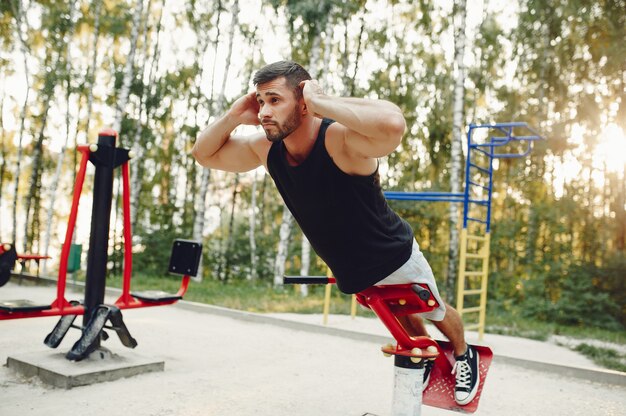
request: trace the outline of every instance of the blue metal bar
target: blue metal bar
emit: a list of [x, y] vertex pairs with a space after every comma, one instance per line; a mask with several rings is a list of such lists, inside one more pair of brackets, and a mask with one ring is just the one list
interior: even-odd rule
[[[492, 197], [493, 179], [493, 157], [489, 159], [489, 177], [488, 184], [489, 182], [488, 197], [487, 211], [486, 218], [487, 219], [486, 226], [486, 232], [488, 233], [490, 232], [491, 216], [491, 201]], [[492, 153], [494, 150], [492, 147], [491, 149]]]
[[463, 213], [463, 228], [466, 229], [467, 227], [467, 215], [469, 207], [468, 205], [469, 195], [470, 166], [471, 164], [471, 141], [472, 133], [475, 127], [473, 124], [470, 124], [467, 135], [468, 152], [466, 160], [465, 169], [465, 188], [464, 192]]
[[470, 199], [469, 202], [474, 203], [480, 205], [486, 205], [491, 201], [487, 200], [480, 200]]
[[447, 202], [462, 203], [464, 200], [463, 196], [454, 197], [421, 195], [418, 193], [409, 193], [395, 192], [391, 194], [387, 192], [384, 192], [385, 197], [389, 200], [406, 200], [419, 201], [442, 202]]
[[485, 220], [483, 220], [467, 216], [467, 220], [472, 221], [478, 222], [489, 225], [489, 219]]
[[489, 157], [493, 156], [492, 155], [493, 147], [494, 146], [489, 146], [492, 147], [490, 150], [492, 151], [490, 152], [486, 151], [482, 149], [477, 146], [472, 145], [472, 149], [473, 148], [477, 151], [486, 155]]
[[[467, 221], [475, 221], [486, 224], [487, 232], [490, 232], [492, 191], [493, 187], [493, 158], [520, 158], [528, 155], [532, 149], [532, 142], [544, 139], [537, 131], [524, 122], [505, 122], [507, 123], [477, 124], [470, 124], [467, 135], [468, 152], [465, 165], [465, 188], [463, 193], [427, 192], [403, 192], [391, 191], [383, 192], [386, 198], [392, 200], [406, 200], [463, 203], [464, 214], [463, 227], [467, 228]], [[486, 129], [498, 130], [505, 136], [489, 136], [489, 143], [472, 143], [474, 129]], [[522, 153], [496, 153], [494, 149], [502, 147], [512, 141], [526, 142], [526, 150]], [[487, 206], [486, 220], [480, 220], [469, 216], [469, 203]], [[487, 200], [470, 200], [470, 186], [477, 186], [487, 191]], [[488, 175], [487, 185], [480, 184], [471, 180], [470, 169], [473, 168]], [[475, 151], [488, 157], [490, 166], [484, 167], [472, 162], [472, 155]], [[531, 134], [516, 136], [512, 133], [514, 128], [522, 128], [528, 130]]]
[[479, 184], [470, 180], [467, 182], [471, 185], [477, 186], [482, 188], [484, 189], [488, 189], [490, 188], [484, 185], [480, 184]]
[[447, 197], [463, 197], [465, 193], [459, 193], [437, 192], [412, 192], [392, 191], [385, 191], [384, 193], [386, 197], [390, 196], [399, 195], [408, 195], [427, 196], [431, 196], [438, 197], [436, 196]]
[[[485, 173], [489, 173], [489, 169], [487, 168], [482, 167], [474, 164], [473, 163], [469, 163], [469, 166], [474, 167], [481, 171]], [[468, 156], [469, 158], [469, 155]]]

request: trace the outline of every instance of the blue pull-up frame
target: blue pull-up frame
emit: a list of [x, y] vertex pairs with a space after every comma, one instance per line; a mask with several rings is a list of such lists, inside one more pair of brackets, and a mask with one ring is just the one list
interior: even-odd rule
[[[465, 189], [463, 193], [440, 192], [410, 192], [388, 191], [383, 193], [388, 200], [406, 200], [440, 202], [463, 203], [463, 228], [467, 228], [468, 221], [473, 221], [485, 224], [487, 232], [490, 232], [491, 202], [493, 179], [493, 159], [502, 158], [519, 158], [527, 156], [531, 152], [534, 142], [543, 138], [537, 131], [524, 122], [509, 122], [505, 123], [483, 124], [470, 124], [467, 135], [467, 144], [468, 152], [465, 165]], [[485, 218], [474, 218], [469, 216], [470, 204], [484, 205], [487, 209]], [[514, 143], [525, 143], [526, 147], [520, 153], [510, 153], [502, 152], [504, 146]], [[477, 143], [473, 134], [479, 129], [494, 130], [496, 135], [487, 135], [487, 140]], [[470, 190], [473, 186], [484, 189], [487, 194], [487, 199], [470, 199]], [[474, 182], [472, 175], [473, 171], [484, 174], [488, 179], [483, 183]], [[487, 166], [478, 164], [476, 160], [476, 156], [472, 157], [476, 152], [485, 155], [488, 160]], [[525, 135], [514, 135], [514, 129], [521, 131]]]

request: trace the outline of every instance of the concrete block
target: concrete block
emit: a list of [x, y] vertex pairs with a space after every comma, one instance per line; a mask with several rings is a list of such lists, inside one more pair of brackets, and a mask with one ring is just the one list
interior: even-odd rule
[[164, 361], [144, 357], [134, 352], [128, 351], [121, 355], [115, 354], [104, 348], [100, 348], [92, 353], [87, 359], [77, 362], [67, 360], [63, 352], [31, 352], [7, 357], [7, 367], [21, 375], [28, 378], [37, 376], [45, 383], [58, 388], [70, 389], [74, 387], [94, 384], [133, 376], [150, 372], [164, 371]]

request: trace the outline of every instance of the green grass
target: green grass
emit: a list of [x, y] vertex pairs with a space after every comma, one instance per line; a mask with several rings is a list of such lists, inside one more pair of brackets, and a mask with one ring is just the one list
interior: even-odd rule
[[[274, 289], [268, 282], [260, 281], [245, 281], [235, 280], [225, 283], [211, 279], [205, 279], [201, 282], [191, 282], [188, 290], [185, 296], [185, 300], [203, 303], [252, 312], [275, 313], [322, 313], [324, 298], [324, 286], [319, 285], [309, 286], [309, 296], [303, 298], [297, 290], [297, 286], [285, 286], [281, 289]], [[133, 276], [131, 290], [157, 289], [175, 293], [180, 285], [180, 280], [173, 276], [159, 277], [138, 274]], [[342, 294], [334, 287], [331, 292], [330, 314], [350, 314], [351, 297]], [[107, 286], [121, 287], [121, 277], [114, 276], [107, 278]], [[363, 311], [364, 315], [368, 311]]]
[[577, 339], [594, 339], [619, 344], [626, 345], [626, 331], [615, 331], [594, 327], [590, 325], [571, 326], [561, 325], [551, 322], [546, 322], [532, 319], [522, 316], [520, 312], [515, 310], [503, 311], [487, 307], [487, 319], [486, 332], [521, 337], [545, 341], [552, 335], [561, 335]]
[[573, 349], [579, 352], [593, 360], [597, 364], [604, 367], [619, 371], [626, 372], [626, 355], [621, 353], [614, 349], [593, 346], [586, 343], [581, 343]]

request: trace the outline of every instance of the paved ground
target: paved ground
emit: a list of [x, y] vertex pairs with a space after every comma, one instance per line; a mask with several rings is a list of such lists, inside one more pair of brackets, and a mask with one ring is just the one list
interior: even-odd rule
[[[0, 416], [31, 416], [80, 412], [95, 415], [163, 416], [167, 415], [272, 416], [360, 416], [367, 412], [382, 416], [389, 415], [392, 389], [393, 369], [392, 361], [381, 356], [377, 323], [367, 320], [351, 321], [354, 328], [342, 328], [350, 324], [337, 317], [331, 317], [329, 328], [301, 325], [303, 317], [281, 316], [282, 320], [251, 314], [238, 314], [222, 309], [187, 303], [174, 306], [124, 311], [127, 326], [140, 345], [134, 350], [125, 349], [114, 335], [104, 345], [120, 356], [141, 355], [165, 360], [165, 371], [68, 390], [51, 388], [34, 379], [23, 379], [5, 366], [0, 368]], [[626, 416], [626, 385], [600, 383], [571, 376], [560, 370], [551, 371], [550, 363], [529, 366], [540, 370], [521, 368], [527, 355], [541, 354], [561, 367], [567, 364], [594, 369], [588, 361], [564, 348], [512, 338], [486, 338], [496, 353], [477, 415], [489, 416], [543, 414], [549, 415]], [[48, 349], [41, 341], [56, 323], [56, 318], [0, 321], [0, 362], [5, 363], [7, 356], [29, 352], [48, 354], [65, 353], [78, 337], [78, 330], [72, 330], [57, 351]], [[53, 288], [21, 287], [10, 283], [0, 290], [0, 299], [51, 299], [55, 294]], [[454, 415], [447, 411], [424, 406], [422, 415]], [[521, 357], [516, 366], [510, 363], [500, 352]]]

